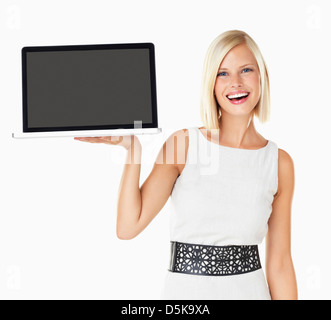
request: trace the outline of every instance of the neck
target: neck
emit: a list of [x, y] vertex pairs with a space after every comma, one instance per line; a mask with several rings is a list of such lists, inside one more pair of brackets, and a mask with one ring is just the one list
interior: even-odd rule
[[254, 119], [253, 114], [242, 116], [234, 116], [223, 112], [221, 117], [219, 121], [219, 129], [220, 127], [219, 139], [220, 143], [224, 145], [230, 145], [237, 148], [248, 146], [253, 144], [256, 139], [258, 135], [254, 125]]

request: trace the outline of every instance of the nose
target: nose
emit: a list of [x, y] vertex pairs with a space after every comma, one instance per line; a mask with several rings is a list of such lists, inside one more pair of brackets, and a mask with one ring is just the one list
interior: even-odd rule
[[242, 81], [241, 77], [237, 74], [233, 74], [235, 75], [232, 75], [231, 80], [231, 87], [242, 87]]

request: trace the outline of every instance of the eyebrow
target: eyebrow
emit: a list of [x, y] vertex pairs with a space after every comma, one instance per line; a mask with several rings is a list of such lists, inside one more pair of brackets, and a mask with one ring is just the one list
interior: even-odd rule
[[[238, 68], [240, 68], [250, 65], [255, 65], [253, 63], [249, 63], [244, 65], [243, 65]], [[226, 68], [219, 68], [219, 70], [229, 70]]]

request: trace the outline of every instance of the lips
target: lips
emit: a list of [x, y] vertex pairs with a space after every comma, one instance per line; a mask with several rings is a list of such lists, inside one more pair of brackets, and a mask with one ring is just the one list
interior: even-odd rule
[[[241, 91], [243, 92], [230, 93], [232, 94], [227, 95], [227, 97], [229, 101], [233, 104], [241, 104], [245, 102], [248, 98], [250, 94], [251, 93], [247, 92]], [[236, 94], [240, 94], [238, 93], [248, 93], [248, 95], [243, 97], [234, 98], [230, 99], [228, 96], [232, 96]]]

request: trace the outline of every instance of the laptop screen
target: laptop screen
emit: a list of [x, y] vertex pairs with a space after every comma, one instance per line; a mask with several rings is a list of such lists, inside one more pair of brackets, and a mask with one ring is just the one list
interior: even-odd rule
[[140, 128], [157, 128], [156, 87], [154, 45], [150, 43], [137, 43], [133, 44], [122, 44], [42, 47], [26, 47], [22, 49], [23, 87], [23, 132], [59, 131], [134, 128], [136, 123], [140, 123]]

